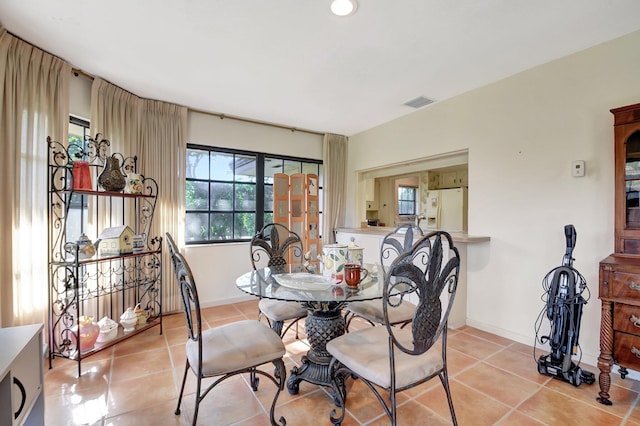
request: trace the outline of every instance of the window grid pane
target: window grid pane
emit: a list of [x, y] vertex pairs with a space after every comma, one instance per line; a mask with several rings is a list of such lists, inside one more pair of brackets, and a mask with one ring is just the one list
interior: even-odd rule
[[414, 215], [416, 211], [416, 188], [410, 187], [398, 186], [398, 215]]
[[[301, 172], [321, 175], [322, 163], [314, 160], [295, 159], [257, 153], [191, 145], [187, 146], [186, 211], [186, 240], [188, 244], [201, 243], [247, 241], [265, 224], [273, 221], [273, 174], [280, 173], [292, 174]], [[321, 185], [318, 194], [322, 196]]]

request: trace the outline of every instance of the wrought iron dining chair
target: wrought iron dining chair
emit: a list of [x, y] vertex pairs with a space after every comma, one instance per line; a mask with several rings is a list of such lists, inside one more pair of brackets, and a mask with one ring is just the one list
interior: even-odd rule
[[[398, 227], [383, 238], [380, 249], [380, 263], [383, 279], [389, 266], [399, 255], [411, 249], [414, 242], [414, 235], [423, 236], [423, 232], [421, 228], [415, 225], [405, 224]], [[366, 301], [349, 303], [345, 310], [345, 324], [347, 332], [351, 321], [358, 316], [372, 325], [379, 325], [384, 323], [383, 305], [381, 300]], [[390, 305], [393, 309], [389, 309], [388, 318], [391, 325], [399, 325], [403, 327], [410, 323], [414, 315], [416, 306], [412, 303], [405, 300], [401, 302], [397, 299], [390, 300]]]
[[[254, 270], [262, 267], [281, 268], [290, 263], [299, 263], [302, 268], [303, 256], [303, 246], [299, 235], [292, 231], [282, 224], [271, 223], [264, 226], [252, 239], [250, 244], [251, 256], [251, 263]], [[298, 302], [283, 301], [265, 298], [261, 298], [259, 302], [259, 320], [263, 315], [267, 320], [270, 326], [282, 338], [292, 326], [296, 325], [296, 339], [299, 338], [298, 329], [298, 322], [307, 316], [307, 310]], [[287, 327], [283, 325], [288, 321]]]
[[[259, 381], [258, 374], [269, 378], [277, 387], [270, 409], [270, 420], [272, 425], [287, 424], [282, 416], [277, 423], [274, 416], [277, 399], [285, 384], [286, 374], [283, 358], [286, 351], [282, 340], [272, 332], [270, 328], [255, 320], [244, 320], [209, 329], [202, 330], [200, 306], [196, 284], [187, 261], [179, 252], [171, 235], [167, 232], [166, 237], [173, 266], [177, 278], [188, 330], [188, 339], [186, 345], [186, 363], [175, 415], [179, 415], [181, 411], [181, 404], [189, 368], [195, 375], [197, 381], [192, 425], [196, 425], [200, 404], [205, 397], [216, 385], [233, 376], [244, 373], [249, 373], [252, 390], [257, 391]], [[257, 367], [268, 362], [274, 363], [276, 373], [272, 376]], [[202, 379], [216, 377], [218, 378], [202, 392]]]
[[[420, 384], [438, 376], [445, 390], [453, 424], [457, 424], [448, 378], [447, 361], [447, 327], [448, 317], [456, 295], [460, 262], [460, 256], [448, 232], [438, 231], [423, 236], [410, 250], [403, 253], [392, 263], [384, 279], [383, 313], [385, 326], [367, 328], [349, 333], [331, 340], [326, 347], [332, 358], [330, 365], [330, 374], [335, 396], [341, 411], [339, 417], [334, 409], [330, 417], [333, 424], [341, 424], [345, 416], [347, 394], [345, 381], [350, 378], [362, 380], [378, 399], [393, 425], [397, 424], [396, 394]], [[417, 294], [419, 301], [410, 327], [400, 328], [389, 324], [390, 298], [393, 291], [406, 291]], [[386, 402], [379, 387], [389, 392], [390, 404]]]

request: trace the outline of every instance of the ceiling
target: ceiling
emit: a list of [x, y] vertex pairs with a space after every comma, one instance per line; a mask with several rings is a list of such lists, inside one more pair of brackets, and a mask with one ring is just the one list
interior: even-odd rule
[[302, 129], [352, 135], [415, 111], [403, 103], [420, 96], [442, 101], [522, 71], [640, 29], [640, 0], [359, 0], [356, 14], [347, 18], [333, 16], [329, 10], [331, 0], [0, 0], [0, 23], [13, 34], [69, 62], [75, 68], [107, 80], [142, 97], [180, 104], [195, 110], [224, 114]]

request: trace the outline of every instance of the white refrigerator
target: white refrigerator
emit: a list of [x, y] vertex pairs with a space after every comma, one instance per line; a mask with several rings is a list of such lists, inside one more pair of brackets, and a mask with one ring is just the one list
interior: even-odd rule
[[427, 229], [438, 229], [448, 231], [467, 231], [468, 217], [467, 213], [468, 209], [468, 189], [464, 187], [450, 189], [432, 190], [427, 192], [426, 208], [424, 214], [425, 218], [423, 227]]

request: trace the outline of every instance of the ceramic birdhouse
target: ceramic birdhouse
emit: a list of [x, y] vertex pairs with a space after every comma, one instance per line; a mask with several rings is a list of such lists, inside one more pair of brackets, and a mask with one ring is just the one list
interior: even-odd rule
[[127, 225], [114, 227], [107, 228], [99, 235], [98, 240], [99, 242], [98, 249], [99, 256], [109, 256], [133, 253], [133, 243], [134, 231]]

